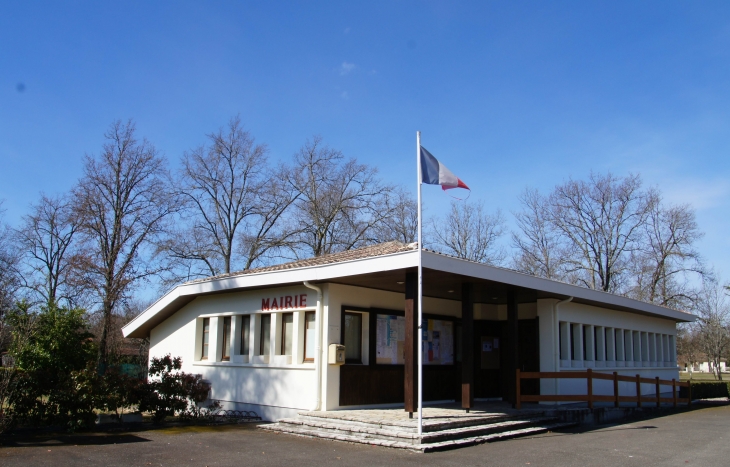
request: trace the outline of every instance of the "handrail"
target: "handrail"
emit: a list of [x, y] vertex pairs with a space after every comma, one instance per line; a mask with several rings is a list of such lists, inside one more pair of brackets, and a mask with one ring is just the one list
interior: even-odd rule
[[[611, 374], [595, 372], [591, 369], [584, 371], [546, 372], [523, 372], [516, 369], [516, 399], [515, 407], [520, 410], [522, 402], [587, 402], [589, 408], [593, 409], [594, 402], [614, 402], [614, 407], [619, 407], [619, 402], [636, 402], [638, 407], [642, 407], [642, 402], [653, 403], [658, 407], [663, 403], [672, 403], [675, 408], [678, 403], [686, 403], [691, 406], [691, 382], [680, 382], [675, 379], [669, 380], [661, 380], [657, 377], [653, 378], [642, 378], [638, 373], [635, 377], [623, 375], [618, 375], [617, 371]], [[543, 378], [560, 379], [586, 379], [586, 394], [576, 395], [521, 395], [521, 379], [541, 379]], [[593, 380], [604, 380], [613, 381], [613, 395], [593, 395]], [[634, 382], [636, 386], [636, 395], [632, 396], [619, 395], [619, 381], [624, 382]], [[647, 396], [641, 394], [641, 384], [655, 384], [655, 396]], [[663, 385], [672, 387], [672, 398], [661, 397], [659, 388]], [[688, 387], [688, 398], [678, 398], [677, 387]]]

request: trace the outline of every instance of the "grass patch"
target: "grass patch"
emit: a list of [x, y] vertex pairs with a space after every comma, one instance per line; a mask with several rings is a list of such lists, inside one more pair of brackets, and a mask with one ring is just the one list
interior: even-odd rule
[[[691, 374], [692, 378], [691, 381], [718, 381], [714, 374], [710, 373], [703, 373], [695, 372]], [[690, 374], [687, 372], [680, 372], [680, 381], [690, 381]], [[722, 373], [723, 381], [730, 381], [730, 373]]]

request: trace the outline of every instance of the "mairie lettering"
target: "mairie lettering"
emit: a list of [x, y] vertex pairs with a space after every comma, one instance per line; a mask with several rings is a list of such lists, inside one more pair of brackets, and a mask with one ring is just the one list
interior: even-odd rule
[[301, 294], [299, 295], [276, 297], [262, 298], [261, 311], [273, 310], [277, 310], [297, 308], [307, 308], [307, 294]]

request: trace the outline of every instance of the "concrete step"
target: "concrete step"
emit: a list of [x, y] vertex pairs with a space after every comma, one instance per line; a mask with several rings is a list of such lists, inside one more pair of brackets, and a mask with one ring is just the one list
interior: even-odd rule
[[557, 422], [557, 418], [539, 417], [532, 418], [509, 420], [503, 420], [498, 422], [472, 426], [452, 428], [433, 432], [424, 433], [420, 440], [417, 434], [407, 431], [398, 431], [391, 429], [382, 429], [375, 426], [363, 426], [344, 423], [340, 423], [332, 419], [325, 421], [314, 419], [305, 419], [301, 418], [280, 420], [278, 425], [302, 428], [320, 432], [377, 438], [393, 441], [406, 442], [413, 444], [426, 444], [446, 441], [468, 437], [472, 437], [530, 427], [541, 424], [547, 424]]
[[446, 441], [437, 443], [425, 444], [421, 445], [419, 451], [424, 453], [438, 451], [463, 447], [490, 442], [502, 441], [516, 438], [536, 435], [546, 433], [550, 431], [572, 427], [577, 425], [577, 423], [558, 422], [549, 424], [490, 434], [483, 436], [477, 436]]
[[492, 423], [474, 426], [447, 429], [434, 432], [424, 433], [421, 438], [421, 443], [425, 445], [461, 439], [478, 437], [530, 428], [538, 426], [545, 426], [554, 424], [559, 422], [558, 418], [548, 417], [537, 417], [530, 418], [507, 420], [496, 423]]
[[382, 429], [374, 425], [369, 426], [346, 423], [340, 423], [336, 420], [328, 419], [323, 420], [295, 418], [296, 419], [285, 419], [279, 420], [278, 425], [284, 427], [292, 427], [306, 429], [313, 431], [354, 436], [370, 437], [395, 441], [401, 441], [413, 444], [419, 444], [419, 439], [418, 434], [406, 431], [399, 431], [392, 429]]
[[[406, 431], [406, 432], [417, 433], [417, 428], [414, 420], [405, 421], [403, 420], [381, 420], [378, 422], [367, 421], [354, 417], [351, 418], [344, 414], [328, 412], [299, 412], [297, 418], [308, 421], [344, 424], [360, 427], [376, 428], [384, 430], [393, 430], [401, 432]], [[545, 417], [547, 415], [543, 412], [533, 412], [528, 415], [522, 414], [509, 415], [505, 414], [465, 417], [461, 419], [454, 419], [437, 423], [429, 422], [423, 426], [423, 432], [434, 432], [446, 429], [463, 428], [501, 422], [509, 420], [523, 419], [528, 417], [533, 418]]]
[[259, 427], [270, 431], [284, 433], [303, 437], [325, 439], [403, 449], [419, 452], [429, 452], [464, 447], [481, 443], [498, 441], [539, 434], [558, 429], [573, 426], [577, 423], [551, 423], [537, 426], [515, 429], [477, 436], [472, 436], [424, 444], [420, 444], [402, 440], [383, 439], [368, 433], [350, 434], [320, 431], [305, 426], [272, 424]]

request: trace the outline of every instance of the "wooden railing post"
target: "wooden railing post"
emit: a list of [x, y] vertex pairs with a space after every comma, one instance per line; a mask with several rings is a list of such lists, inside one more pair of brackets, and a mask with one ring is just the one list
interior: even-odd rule
[[657, 407], [660, 407], [660, 387], [659, 378], [657, 375], [656, 380], [656, 403]]
[[519, 410], [521, 409], [521, 375], [520, 370], [518, 367], [516, 370], [516, 383], [515, 408]]
[[640, 376], [638, 373], [636, 376], [636, 385], [637, 403], [637, 407], [641, 408], [642, 407], [641, 396], [641, 385]]
[[672, 379], [672, 383], [673, 399], [673, 405], [676, 409], [677, 405], [677, 391], [676, 380], [674, 379]]
[[617, 372], [613, 372], [613, 377], [614, 401], [614, 405], [617, 409], [619, 406], [619, 389], [618, 378], [618, 374]]
[[692, 383], [693, 382], [689, 381], [687, 382], [688, 386], [688, 407], [690, 407], [692, 403], [691, 387]]
[[592, 369], [588, 368], [587, 371], [587, 389], [588, 403], [588, 407], [589, 409], [593, 409], [593, 380]]

